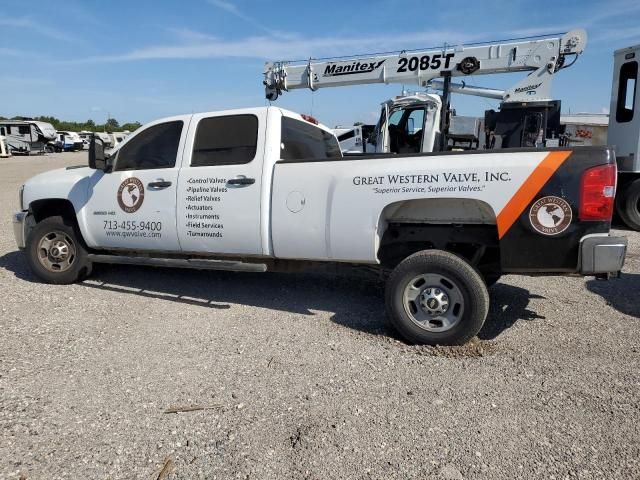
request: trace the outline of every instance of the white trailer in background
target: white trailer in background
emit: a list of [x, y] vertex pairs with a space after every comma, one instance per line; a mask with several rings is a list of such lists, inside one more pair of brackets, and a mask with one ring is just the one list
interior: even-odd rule
[[55, 140], [56, 136], [56, 132], [52, 125], [46, 122], [31, 120], [2, 120], [0, 123], [0, 136], [4, 136], [8, 150], [13, 154], [20, 154], [27, 155], [35, 153], [44, 153], [46, 145], [50, 140]]
[[605, 113], [576, 113], [574, 114], [562, 114], [560, 120], [561, 124], [564, 128], [563, 143], [567, 146], [590, 146], [607, 145], [607, 134], [609, 119], [609, 115]]
[[333, 131], [339, 142], [342, 153], [346, 154], [375, 152], [375, 144], [368, 143], [375, 128], [375, 125], [355, 125], [350, 127], [343, 127], [337, 126]]
[[81, 131], [79, 135], [83, 142], [83, 149], [88, 151], [92, 136], [94, 136], [102, 141], [106, 149], [107, 148], [113, 148], [113, 139], [111, 134], [105, 132], [101, 132]]
[[6, 158], [10, 156], [11, 156], [6, 144], [6, 137], [2, 136], [0, 136], [0, 158]]
[[131, 132], [125, 131], [123, 132], [114, 132], [110, 134], [112, 148], [116, 148], [117, 147], [122, 143], [123, 143], [126, 138], [130, 133]]
[[621, 219], [632, 229], [640, 230], [640, 96], [638, 90], [638, 63], [640, 59], [640, 44], [614, 51], [614, 58], [613, 79], [607, 140], [608, 144], [615, 147], [619, 173], [618, 178], [618, 193], [616, 199], [616, 210]]
[[80, 131], [78, 134], [80, 137], [83, 143], [83, 150], [88, 150], [90, 145], [91, 139], [94, 134], [94, 132], [86, 131]]

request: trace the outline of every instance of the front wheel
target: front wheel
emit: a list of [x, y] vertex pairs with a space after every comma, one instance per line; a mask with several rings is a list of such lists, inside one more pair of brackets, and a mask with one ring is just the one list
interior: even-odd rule
[[479, 332], [487, 316], [489, 305], [489, 296], [486, 284], [480, 274], [468, 263], [461, 258], [448, 252], [437, 250], [426, 250], [414, 254], [402, 261], [392, 272], [386, 286], [386, 307], [388, 319], [393, 327], [409, 342], [419, 344], [440, 345], [457, 345], [464, 344]]
[[29, 234], [26, 243], [26, 252], [29, 264], [33, 272], [42, 280], [47, 283], [58, 284], [68, 284], [73, 283], [89, 275], [91, 270], [91, 262], [87, 259], [87, 254], [75, 223], [58, 216], [47, 218], [38, 223]]

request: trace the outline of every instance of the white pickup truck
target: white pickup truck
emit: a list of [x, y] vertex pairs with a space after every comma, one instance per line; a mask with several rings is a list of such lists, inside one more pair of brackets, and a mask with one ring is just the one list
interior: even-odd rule
[[488, 287], [504, 273], [593, 275], [605, 278], [622, 270], [626, 249], [626, 238], [609, 236], [616, 182], [615, 157], [610, 149], [597, 147], [405, 154], [384, 154], [343, 157], [335, 136], [312, 118], [271, 107], [178, 116], [155, 121], [137, 130], [107, 159], [100, 140], [95, 138], [89, 151], [89, 167], [71, 167], [44, 173], [28, 180], [20, 191], [20, 210], [13, 219], [16, 240], [36, 275], [47, 283], [71, 283], [89, 275], [94, 262], [134, 264], [261, 272], [324, 265], [367, 265], [381, 268], [388, 276], [386, 294], [387, 315], [393, 326], [410, 342], [433, 344], [465, 343], [481, 329], [489, 308]]

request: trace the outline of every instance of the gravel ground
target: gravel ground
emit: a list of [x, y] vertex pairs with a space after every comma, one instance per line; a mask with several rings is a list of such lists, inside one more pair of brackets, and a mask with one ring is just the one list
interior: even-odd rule
[[38, 284], [13, 242], [10, 215], [16, 208], [18, 186], [31, 175], [55, 167], [86, 162], [86, 153], [27, 158], [0, 159], [0, 306], [0, 477], [33, 479], [198, 478], [400, 478], [489, 479], [640, 478], [640, 234], [626, 231], [631, 245], [623, 278], [606, 282], [562, 277], [548, 278], [506, 277], [493, 288], [490, 315], [477, 341], [458, 349], [407, 346], [385, 327], [381, 283], [321, 275], [239, 274], [102, 265], [87, 282], [66, 287]]

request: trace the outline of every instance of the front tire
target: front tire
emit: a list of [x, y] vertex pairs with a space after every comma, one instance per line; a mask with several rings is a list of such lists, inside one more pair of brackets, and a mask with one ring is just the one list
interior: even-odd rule
[[59, 216], [47, 218], [38, 223], [29, 233], [26, 244], [26, 251], [28, 262], [32, 270], [38, 278], [47, 283], [56, 284], [68, 284], [73, 283], [89, 275], [91, 271], [91, 263], [87, 257], [87, 253], [80, 235], [74, 222], [65, 219]]
[[460, 345], [465, 343], [479, 332], [487, 316], [489, 305], [489, 296], [486, 284], [481, 276], [471, 265], [461, 258], [451, 253], [439, 250], [427, 250], [413, 254], [400, 263], [392, 272], [386, 286], [386, 303], [387, 317], [392, 326], [408, 341], [415, 344], [442, 345]]

